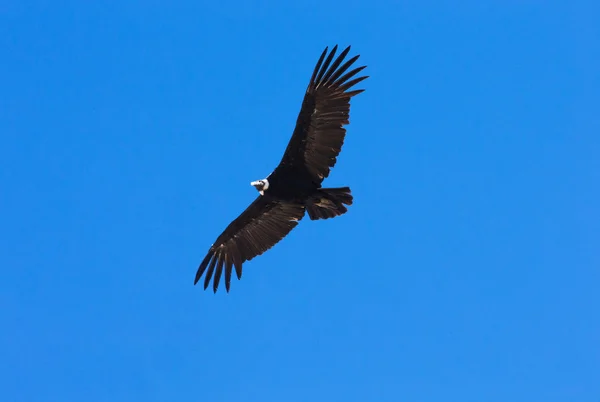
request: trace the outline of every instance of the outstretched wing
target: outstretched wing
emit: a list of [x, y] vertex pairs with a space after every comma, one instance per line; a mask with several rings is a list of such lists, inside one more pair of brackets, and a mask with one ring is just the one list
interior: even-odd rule
[[342, 147], [346, 131], [343, 126], [349, 124], [350, 99], [365, 90], [360, 89], [349, 91], [353, 86], [369, 77], [367, 76], [352, 78], [367, 66], [363, 66], [347, 71], [359, 57], [358, 54], [342, 64], [350, 49], [350, 45], [332, 62], [337, 50], [337, 44], [325, 59], [327, 47], [323, 52], [315, 67], [304, 97], [302, 105], [292, 137], [289, 142], [280, 165], [297, 166], [302, 166], [308, 170], [315, 182], [320, 184], [329, 174], [331, 169], [335, 164]]
[[304, 215], [305, 209], [303, 205], [276, 200], [266, 196], [260, 196], [237, 218], [229, 225], [210, 248], [206, 256], [199, 266], [194, 283], [195, 285], [206, 270], [203, 289], [207, 288], [214, 272], [213, 291], [216, 293], [223, 270], [225, 268], [225, 285], [229, 293], [232, 270], [234, 266], [237, 277], [241, 280], [242, 270], [242, 263], [251, 259], [265, 252], [287, 235], [298, 223]]

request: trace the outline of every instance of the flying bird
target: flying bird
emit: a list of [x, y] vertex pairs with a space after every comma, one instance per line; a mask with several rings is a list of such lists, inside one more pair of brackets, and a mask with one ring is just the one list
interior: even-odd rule
[[320, 185], [329, 175], [341, 150], [346, 132], [345, 125], [349, 124], [350, 99], [365, 89], [351, 89], [369, 76], [357, 76], [366, 66], [351, 68], [360, 55], [344, 61], [350, 50], [350, 45], [335, 58], [337, 45], [329, 52], [326, 46], [317, 62], [305, 93], [294, 131], [280, 162], [273, 172], [264, 179], [250, 182], [258, 190], [259, 195], [240, 216], [231, 222], [210, 247], [206, 256], [199, 265], [194, 281], [195, 285], [205, 272], [204, 285], [205, 291], [213, 278], [213, 292], [217, 291], [221, 277], [224, 271], [226, 292], [229, 292], [233, 267], [239, 280], [242, 275], [242, 264], [267, 251], [287, 235], [307, 213], [311, 220], [326, 219], [342, 215], [347, 212], [346, 205], [352, 205], [353, 198], [349, 187], [324, 188]]

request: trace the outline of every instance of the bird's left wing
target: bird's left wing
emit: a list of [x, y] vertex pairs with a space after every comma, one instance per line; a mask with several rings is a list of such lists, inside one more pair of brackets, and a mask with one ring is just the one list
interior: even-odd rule
[[337, 49], [337, 44], [327, 56], [327, 47], [322, 53], [315, 67], [304, 97], [293, 134], [289, 142], [279, 166], [284, 165], [307, 169], [314, 182], [320, 184], [329, 174], [331, 169], [335, 164], [344, 142], [346, 132], [345, 125], [349, 124], [350, 99], [365, 90], [352, 88], [369, 76], [355, 76], [367, 66], [351, 68], [360, 56], [357, 55], [344, 62], [345, 58], [350, 50], [349, 46], [334, 59]]
[[216, 293], [224, 267], [225, 271], [225, 284], [227, 292], [229, 292], [232, 269], [234, 266], [239, 280], [242, 274], [242, 263], [251, 259], [263, 253], [272, 247], [287, 235], [298, 223], [304, 215], [305, 207], [300, 204], [285, 202], [260, 195], [246, 210], [227, 227], [210, 248], [206, 256], [199, 267], [193, 284], [197, 283], [205, 271], [204, 288], [206, 290], [214, 273], [213, 289]]

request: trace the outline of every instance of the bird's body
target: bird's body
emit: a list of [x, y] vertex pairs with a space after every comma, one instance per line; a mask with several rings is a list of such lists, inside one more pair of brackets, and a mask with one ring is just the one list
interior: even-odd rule
[[292, 201], [304, 199], [318, 189], [320, 185], [314, 182], [306, 170], [291, 166], [281, 166], [265, 179], [268, 180], [269, 186], [265, 193], [288, 201]]
[[235, 268], [237, 278], [241, 278], [243, 262], [248, 261], [272, 247], [290, 232], [307, 212], [311, 220], [332, 218], [347, 213], [346, 205], [351, 205], [353, 200], [349, 187], [333, 188], [322, 188], [322, 182], [329, 174], [341, 150], [345, 135], [344, 125], [349, 123], [349, 102], [351, 98], [364, 90], [348, 90], [367, 76], [353, 78], [365, 66], [347, 70], [360, 56], [354, 57], [342, 64], [351, 47], [348, 47], [333, 61], [338, 46], [335, 46], [326, 58], [327, 48], [322, 54], [314, 70], [305, 95], [294, 132], [278, 166], [267, 178], [250, 183], [259, 191], [259, 195], [249, 207], [225, 229], [212, 245], [198, 269], [194, 284], [206, 272], [204, 283], [205, 290], [214, 274], [213, 291], [217, 290], [221, 275], [225, 273], [225, 289], [229, 292], [232, 269]]

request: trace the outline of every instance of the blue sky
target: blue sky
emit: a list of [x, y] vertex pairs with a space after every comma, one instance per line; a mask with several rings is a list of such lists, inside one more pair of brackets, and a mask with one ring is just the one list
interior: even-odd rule
[[[600, 7], [597, 2], [484, 1], [444, 2], [333, 1], [273, 2], [73, 2], [10, 1], [0, 4], [0, 137], [1, 182], [0, 281], [0, 388], [5, 401], [367, 401], [597, 401], [600, 396], [599, 241], [600, 121]], [[242, 281], [233, 280], [231, 293], [212, 293], [192, 284], [196, 268], [217, 235], [257, 196], [249, 181], [265, 177], [279, 161], [290, 136], [310, 74], [324, 46], [349, 45], [367, 67], [366, 92], [353, 99], [347, 141], [326, 186], [351, 186], [356, 202], [344, 217], [318, 222], [304, 221], [274, 249], [245, 265]]]

